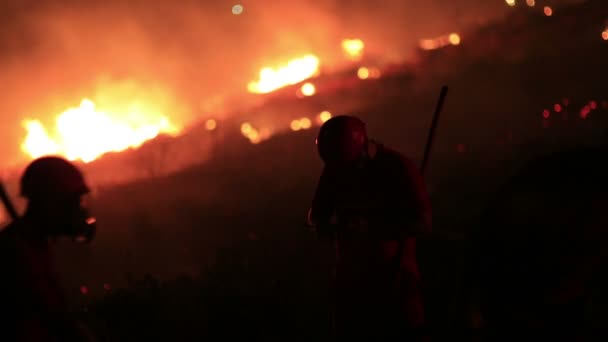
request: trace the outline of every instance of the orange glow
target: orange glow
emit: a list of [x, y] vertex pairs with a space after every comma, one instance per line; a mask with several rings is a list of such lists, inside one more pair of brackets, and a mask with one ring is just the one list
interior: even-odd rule
[[453, 33], [449, 35], [449, 40], [451, 44], [456, 46], [460, 44], [461, 43], [461, 39], [460, 35], [456, 34], [457, 33]]
[[435, 40], [429, 39], [423, 39], [425, 40], [421, 40], [419, 46], [424, 50], [434, 50], [438, 48], [439, 46]]
[[359, 39], [346, 39], [342, 41], [342, 47], [347, 57], [352, 60], [358, 60], [362, 57], [365, 46], [364, 42]]
[[605, 29], [602, 33], [602, 39], [606, 41], [608, 41], [608, 29]]
[[329, 111], [324, 111], [320, 113], [319, 116], [320, 121], [324, 123], [330, 119], [331, 119], [332, 115]]
[[545, 6], [544, 9], [544, 14], [547, 16], [551, 16], [553, 15], [553, 11], [551, 7], [547, 6]]
[[253, 129], [252, 125], [251, 124], [246, 122], [241, 125], [241, 133], [244, 135], [248, 135]]
[[505, 0], [507, 4], [507, 5], [511, 6], [515, 6], [516, 3], [515, 0]]
[[316, 87], [312, 83], [308, 82], [302, 85], [300, 90], [303, 95], [306, 96], [311, 96], [315, 95], [316, 91]]
[[260, 131], [252, 126], [250, 123], [246, 122], [241, 125], [241, 133], [253, 144], [257, 144], [266, 139], [270, 137], [270, 130], [266, 129], [263, 129]]
[[216, 129], [217, 128], [217, 124], [216, 120], [212, 119], [208, 119], [205, 124], [205, 128], [210, 131], [212, 131]]
[[244, 7], [242, 5], [238, 4], [232, 7], [232, 13], [235, 15], [239, 15], [243, 13]]
[[450, 33], [452, 34], [442, 36], [432, 39], [424, 39], [420, 41], [419, 45], [421, 49], [426, 50], [433, 50], [438, 49], [444, 47], [448, 45], [452, 45], [456, 46], [461, 44], [462, 40], [461, 36], [457, 33]]
[[534, 7], [536, 3], [535, 0], [526, 0], [527, 5], [530, 7]]
[[381, 75], [381, 73], [379, 69], [377, 68], [373, 68], [371, 69], [370, 70], [370, 76], [373, 78], [379, 78]]
[[315, 55], [310, 54], [305, 56], [298, 58], [292, 60], [285, 65], [276, 68], [264, 67], [259, 74], [259, 80], [251, 82], [248, 85], [249, 92], [258, 94], [269, 93], [277, 89], [290, 85], [296, 84], [318, 74], [320, 61]]
[[178, 133], [179, 129], [172, 125], [169, 120], [156, 106], [139, 101], [132, 100], [128, 103], [121, 103], [107, 104], [100, 109], [93, 101], [85, 98], [81, 102], [79, 106], [70, 108], [58, 115], [55, 121], [54, 134], [50, 134], [40, 121], [28, 119], [22, 122], [27, 134], [21, 146], [23, 152], [32, 158], [37, 158], [45, 155], [54, 154], [61, 155], [72, 161], [79, 160], [88, 163], [109, 152], [119, 152], [131, 148], [135, 148], [163, 133], [173, 134]]
[[312, 121], [308, 118], [300, 118], [302, 119], [293, 120], [290, 124], [290, 126], [291, 130], [296, 131], [308, 129], [312, 127]]
[[300, 120], [293, 120], [290, 125], [290, 128], [294, 131], [298, 131], [302, 128]]
[[360, 67], [357, 72], [358, 77], [363, 80], [368, 79], [370, 75], [370, 72], [368, 68], [366, 67]]
[[300, 125], [302, 129], [307, 129], [311, 128], [312, 124], [311, 120], [307, 118], [302, 118], [300, 121]]

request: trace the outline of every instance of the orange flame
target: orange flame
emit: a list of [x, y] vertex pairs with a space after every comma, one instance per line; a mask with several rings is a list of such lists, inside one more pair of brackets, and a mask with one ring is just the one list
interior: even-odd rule
[[365, 46], [364, 42], [359, 39], [346, 39], [342, 41], [342, 47], [347, 57], [352, 60], [358, 60], [362, 57]]
[[296, 84], [316, 75], [318, 73], [320, 61], [315, 55], [310, 54], [305, 56], [298, 58], [292, 60], [285, 65], [275, 68], [266, 67], [262, 69], [259, 74], [259, 80], [248, 83], [248, 92], [261, 94], [268, 93], [280, 88], [290, 85]]
[[70, 108], [59, 115], [55, 122], [55, 134], [49, 134], [42, 123], [37, 120], [26, 120], [22, 123], [27, 131], [27, 135], [21, 146], [23, 152], [33, 158], [51, 154], [59, 154], [70, 160], [81, 160], [85, 162], [91, 162], [107, 152], [118, 152], [141, 146], [146, 141], [152, 139], [162, 133], [174, 134], [180, 131], [170, 123], [169, 119], [160, 113], [155, 108], [138, 103], [130, 103], [127, 107], [115, 106], [111, 108], [98, 109], [94, 102], [88, 99], [83, 99], [78, 107]]

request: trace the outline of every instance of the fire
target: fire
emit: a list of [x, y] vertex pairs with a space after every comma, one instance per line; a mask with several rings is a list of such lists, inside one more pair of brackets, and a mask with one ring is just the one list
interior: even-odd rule
[[262, 69], [259, 74], [259, 80], [248, 83], [248, 92], [261, 94], [268, 93], [283, 87], [296, 84], [316, 75], [318, 73], [320, 63], [319, 58], [309, 53], [308, 55], [298, 58], [292, 60], [285, 65], [283, 65], [277, 68], [266, 67]]
[[178, 132], [177, 128], [170, 123], [169, 119], [160, 113], [152, 107], [146, 106], [139, 102], [130, 103], [126, 106], [111, 106], [111, 108], [98, 108], [94, 102], [85, 98], [78, 107], [69, 108], [58, 116], [55, 121], [54, 134], [50, 134], [41, 122], [37, 120], [26, 120], [22, 123], [27, 131], [27, 135], [21, 147], [26, 154], [33, 158], [51, 154], [59, 154], [70, 160], [80, 160], [84, 162], [91, 162], [107, 152], [119, 152], [131, 148], [139, 147], [146, 141], [154, 138], [161, 133], [173, 134]]
[[365, 46], [364, 42], [359, 39], [346, 39], [342, 41], [342, 47], [347, 57], [352, 60], [358, 60], [362, 57]]

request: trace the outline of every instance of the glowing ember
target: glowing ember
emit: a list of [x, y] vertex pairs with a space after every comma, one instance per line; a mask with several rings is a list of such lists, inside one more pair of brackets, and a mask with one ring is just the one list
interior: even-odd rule
[[331, 119], [332, 115], [329, 111], [324, 111], [320, 113], [319, 116], [320, 121], [324, 123], [330, 119]]
[[358, 60], [362, 57], [365, 46], [364, 42], [359, 39], [346, 39], [342, 41], [342, 47], [347, 57], [352, 60]]
[[544, 14], [547, 16], [551, 16], [553, 15], [553, 11], [551, 7], [547, 6], [545, 6], [544, 9]]
[[554, 110], [556, 113], [560, 113], [562, 110], [562, 106], [559, 104], [555, 104], [554, 106]]
[[296, 131], [298, 131], [304, 129], [308, 129], [312, 127], [312, 121], [308, 118], [300, 118], [302, 119], [293, 120], [290, 125], [291, 130]]
[[317, 74], [319, 69], [319, 59], [315, 56], [311, 54], [299, 58], [296, 58], [285, 65], [277, 68], [264, 67], [259, 74], [259, 80], [256, 82], [250, 82], [248, 85], [249, 92], [262, 94], [263, 93], [269, 93], [275, 90], [283, 87], [301, 82]]
[[300, 125], [302, 128], [303, 129], [307, 129], [311, 128], [312, 124], [311, 120], [307, 118], [302, 118], [300, 121]]
[[250, 123], [246, 122], [241, 125], [241, 133], [248, 139], [249, 139], [252, 144], [257, 144], [264, 140], [268, 139], [271, 135], [271, 131], [267, 129], [263, 129], [260, 131], [252, 126]]
[[424, 39], [420, 41], [419, 45], [421, 49], [426, 50], [433, 50], [438, 49], [444, 47], [448, 45], [452, 45], [456, 46], [461, 44], [462, 39], [458, 33], [450, 33], [452, 34], [442, 36], [432, 39]]
[[597, 109], [597, 102], [595, 101], [590, 101], [589, 104], [590, 109], [594, 110]]
[[300, 120], [293, 120], [290, 125], [290, 128], [294, 131], [298, 131], [302, 128]]
[[452, 45], [458, 45], [462, 42], [461, 41], [460, 35], [456, 34], [457, 33], [453, 33], [449, 35], [449, 40]]
[[602, 33], [602, 39], [606, 41], [608, 41], [608, 29], [605, 29]]
[[364, 67], [360, 67], [357, 72], [358, 77], [363, 80], [368, 79], [370, 75], [370, 72], [368, 68]]
[[316, 87], [312, 83], [308, 82], [304, 84], [303, 84], [300, 90], [303, 95], [306, 96], [311, 96], [315, 95], [316, 91]]
[[515, 6], [516, 2], [515, 4], [515, 0], [505, 0], [507, 4], [507, 5], [511, 6]]
[[217, 122], [213, 119], [208, 119], [205, 124], [205, 128], [210, 131], [215, 130], [217, 127]]
[[239, 15], [243, 12], [244, 8], [242, 5], [238, 4], [232, 7], [232, 13], [235, 15]]
[[85, 162], [89, 162], [108, 152], [119, 152], [131, 148], [139, 147], [146, 141], [154, 138], [161, 133], [177, 133], [178, 129], [171, 124], [168, 119], [154, 108], [144, 106], [140, 103], [131, 103], [126, 106], [114, 106], [108, 110], [98, 109], [93, 101], [84, 98], [78, 107], [70, 108], [62, 113], [56, 118], [54, 134], [50, 135], [39, 120], [25, 120], [23, 124], [27, 131], [27, 135], [21, 147], [26, 154], [33, 158], [51, 154], [60, 154], [71, 160], [81, 160]]

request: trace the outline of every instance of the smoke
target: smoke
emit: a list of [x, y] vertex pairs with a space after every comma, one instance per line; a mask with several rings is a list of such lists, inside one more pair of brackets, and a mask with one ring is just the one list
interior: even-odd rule
[[481, 24], [507, 13], [509, 9], [502, 0], [394, 0], [382, 1], [360, 0], [317, 0], [295, 1], [247, 0], [241, 2], [245, 10], [239, 15], [233, 15], [231, 9], [235, 1], [103, 0], [87, 1], [65, 0], [48, 1], [34, 0], [10, 0], [0, 4], [0, 18], [3, 24], [0, 30], [0, 86], [1, 102], [0, 131], [5, 140], [0, 149], [1, 160], [7, 162], [23, 158], [18, 148], [25, 134], [20, 122], [25, 118], [37, 118], [50, 123], [52, 118], [67, 107], [77, 105], [82, 97], [91, 95], [101, 80], [129, 81], [149, 87], [166, 89], [186, 110], [168, 114], [179, 123], [186, 123], [196, 118], [203, 107], [217, 95], [236, 94], [246, 91], [247, 82], [257, 77], [257, 71], [263, 66], [281, 63], [288, 59], [312, 52], [320, 56], [323, 64], [340, 64], [342, 57], [339, 41], [348, 37], [362, 38], [367, 44], [367, 51], [394, 60], [405, 59], [419, 38], [434, 36]]

